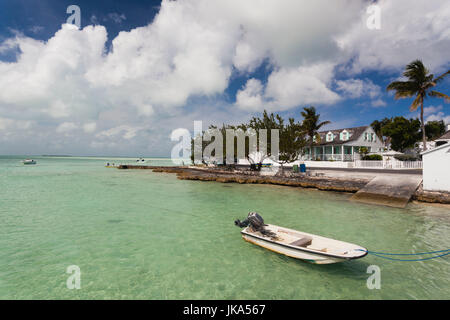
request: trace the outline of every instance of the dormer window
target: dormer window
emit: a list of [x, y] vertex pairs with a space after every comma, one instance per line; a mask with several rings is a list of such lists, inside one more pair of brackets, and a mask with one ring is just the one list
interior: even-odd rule
[[328, 132], [326, 136], [326, 141], [328, 142], [333, 141], [334, 137], [333, 133], [332, 132]]
[[349, 132], [345, 130], [343, 130], [340, 134], [340, 140], [345, 141], [349, 139]]

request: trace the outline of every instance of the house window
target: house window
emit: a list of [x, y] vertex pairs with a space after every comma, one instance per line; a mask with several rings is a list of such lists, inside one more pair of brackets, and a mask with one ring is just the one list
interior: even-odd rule
[[342, 141], [345, 141], [349, 139], [349, 134], [348, 132], [344, 130], [342, 133], [341, 131], [340, 138]]
[[327, 132], [326, 141], [330, 142], [328, 141], [333, 141], [334, 137], [333, 133], [329, 132], [328, 134]]

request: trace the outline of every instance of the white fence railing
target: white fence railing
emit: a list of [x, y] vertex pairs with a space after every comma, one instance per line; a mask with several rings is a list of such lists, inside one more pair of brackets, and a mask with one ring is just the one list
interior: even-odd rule
[[351, 154], [343, 154], [345, 155], [339, 154], [318, 154], [313, 157], [310, 155], [304, 155], [301, 160], [308, 161], [318, 161], [316, 160], [325, 161], [353, 161], [355, 157]]
[[361, 160], [357, 160], [355, 161], [354, 162], [354, 167], [359, 168], [375, 168], [398, 169], [422, 169], [422, 161], [400, 161], [396, 160], [392, 161], [379, 161]]
[[354, 161], [354, 167], [361, 168], [384, 168], [384, 161], [377, 161], [361, 160], [358, 160]]

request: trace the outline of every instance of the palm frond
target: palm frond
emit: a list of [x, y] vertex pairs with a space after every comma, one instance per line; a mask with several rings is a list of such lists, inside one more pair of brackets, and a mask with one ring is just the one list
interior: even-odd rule
[[437, 77], [432, 80], [434, 81], [432, 82], [437, 83], [443, 80], [446, 76], [450, 74], [450, 70], [448, 70], [448, 71]]
[[429, 96], [440, 98], [444, 98], [445, 99], [444, 101], [448, 103], [450, 103], [450, 96], [447, 95], [443, 93], [435, 91], [430, 91]]
[[421, 60], [414, 60], [414, 61], [407, 65], [406, 68], [405, 73], [404, 71], [403, 75], [411, 80], [418, 82], [424, 82], [426, 77], [428, 76], [428, 72], [429, 72], [425, 66], [423, 64]]
[[420, 106], [423, 101], [423, 96], [419, 94], [414, 100], [410, 107], [410, 111], [415, 111]]
[[396, 91], [395, 98], [396, 99], [410, 97], [414, 95], [419, 91], [420, 87], [417, 83], [410, 81], [394, 81], [387, 86], [387, 91]]
[[331, 121], [324, 121], [320, 123], [317, 125], [317, 130], [321, 128], [323, 126], [331, 123]]

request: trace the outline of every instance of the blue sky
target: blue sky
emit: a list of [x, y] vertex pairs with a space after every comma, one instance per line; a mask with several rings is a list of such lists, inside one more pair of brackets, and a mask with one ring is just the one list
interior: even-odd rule
[[[433, 74], [441, 74], [450, 68], [450, 22], [450, 4], [445, 0], [417, 1], [309, 1], [287, 0], [266, 2], [262, 7], [257, 0], [239, 1], [207, 0], [153, 1], [0, 1], [0, 150], [0, 154], [47, 154], [149, 156], [168, 156], [174, 143], [169, 138], [171, 131], [179, 127], [193, 130], [193, 120], [204, 120], [204, 125], [243, 122], [265, 109], [299, 119], [302, 107], [315, 105], [324, 120], [333, 121], [327, 128], [342, 128], [369, 124], [374, 120], [398, 115], [416, 117], [417, 113], [409, 112], [410, 99], [396, 100], [385, 90], [387, 83], [399, 78], [405, 65], [416, 58], [421, 58]], [[429, 99], [426, 103], [425, 119], [450, 121], [450, 106], [440, 99]], [[367, 9], [373, 2], [380, 7], [381, 28], [373, 31], [367, 27]], [[66, 8], [74, 3], [81, 8], [81, 29], [66, 25]], [[450, 78], [436, 88], [442, 92], [450, 94]]]

